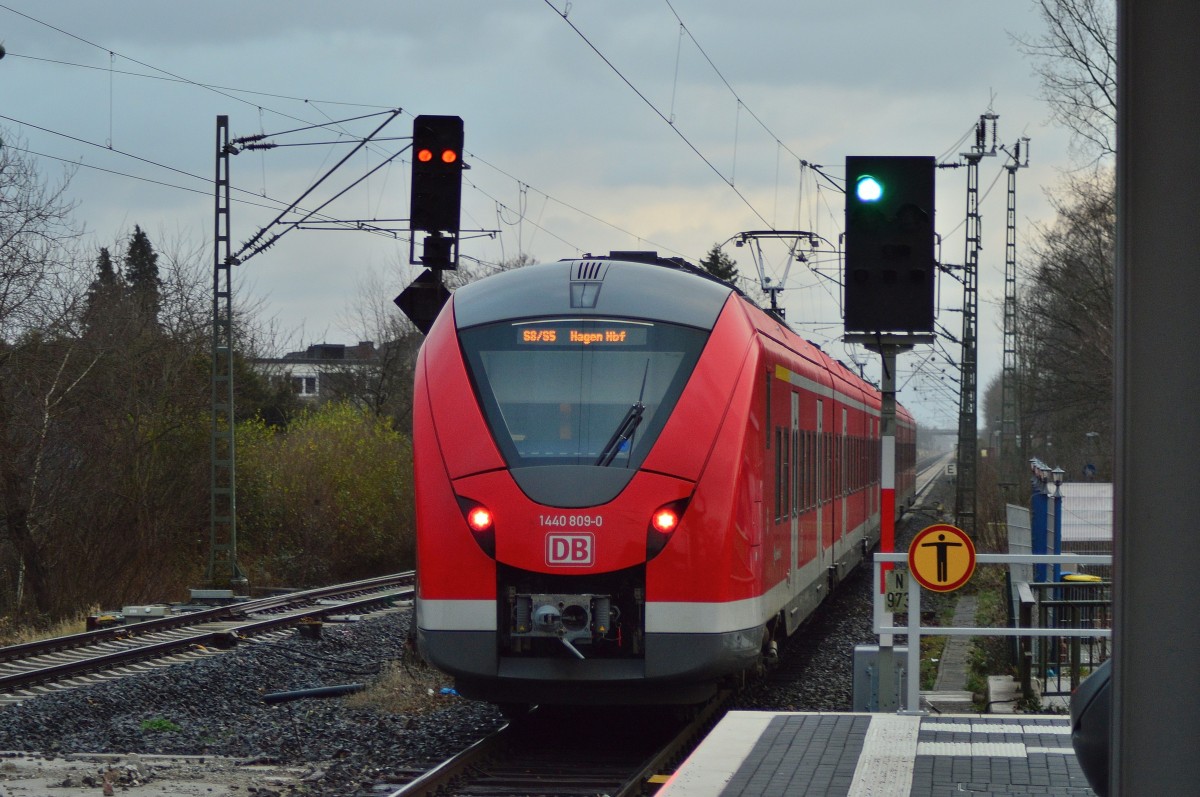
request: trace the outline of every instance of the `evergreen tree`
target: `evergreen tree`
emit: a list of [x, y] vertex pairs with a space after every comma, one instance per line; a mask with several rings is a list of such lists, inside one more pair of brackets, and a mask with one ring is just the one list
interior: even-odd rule
[[109, 251], [107, 247], [101, 247], [96, 262], [97, 275], [89, 287], [87, 301], [83, 317], [84, 326], [87, 331], [93, 332], [105, 325], [107, 319], [117, 312], [123, 297], [123, 282], [115, 267]]
[[700, 262], [700, 266], [718, 279], [732, 283], [736, 280], [739, 274], [735, 261], [724, 252], [719, 244], [714, 244], [707, 254]]
[[144, 322], [156, 324], [160, 307], [161, 289], [157, 262], [158, 256], [145, 232], [136, 224], [126, 253], [124, 273], [132, 297]]
[[93, 283], [93, 287], [99, 289], [113, 287], [118, 284], [118, 277], [111, 256], [107, 247], [101, 247], [99, 253], [97, 260], [97, 279]]

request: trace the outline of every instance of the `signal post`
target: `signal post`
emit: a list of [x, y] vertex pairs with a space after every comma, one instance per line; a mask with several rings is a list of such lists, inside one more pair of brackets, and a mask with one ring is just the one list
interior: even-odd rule
[[[410, 262], [427, 267], [394, 301], [422, 333], [427, 333], [450, 294], [442, 280], [442, 271], [458, 268], [462, 172], [466, 167], [463, 161], [464, 127], [462, 118], [457, 116], [420, 115], [413, 120], [412, 173], [410, 203]], [[418, 232], [428, 233], [421, 242], [421, 256], [416, 255]]]
[[[895, 548], [896, 410], [896, 361], [899, 353], [911, 350], [917, 343], [933, 343], [934, 291], [936, 264], [934, 256], [934, 158], [922, 156], [848, 156], [846, 162], [846, 198], [844, 292], [845, 343], [859, 343], [882, 356], [880, 436], [881, 454], [880, 551], [891, 554]], [[878, 710], [893, 713], [900, 706], [895, 674], [892, 634], [881, 634], [877, 664], [879, 675]], [[874, 587], [883, 594], [891, 565], [884, 565], [881, 582]]]

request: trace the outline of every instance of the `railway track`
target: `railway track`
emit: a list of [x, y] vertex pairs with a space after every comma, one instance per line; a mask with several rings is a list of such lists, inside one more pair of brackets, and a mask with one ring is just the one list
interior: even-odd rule
[[[430, 797], [441, 794], [468, 795], [540, 795], [559, 797], [603, 794], [624, 796], [648, 793], [647, 783], [654, 774], [673, 771], [675, 765], [723, 713], [730, 696], [723, 694], [719, 700], [705, 707], [690, 722], [672, 717], [669, 711], [653, 709], [632, 719], [628, 709], [605, 711], [583, 708], [555, 712], [542, 709], [512, 722], [392, 793], [389, 797]], [[928, 457], [920, 466], [917, 479], [918, 501], [943, 473], [946, 456]], [[767, 680], [770, 684], [791, 680], [804, 670], [810, 655], [802, 655], [771, 670]], [[809, 640], [802, 638], [794, 640], [800, 647]], [[906, 526], [920, 522], [909, 518]]]
[[632, 708], [574, 707], [567, 709], [537, 709], [511, 722], [392, 793], [389, 797], [432, 797], [439, 794], [470, 795], [526, 795], [530, 797], [581, 797], [600, 794], [623, 797], [647, 793], [647, 784], [659, 773], [670, 772], [722, 716], [730, 695], [724, 693], [686, 717], [661, 707]]
[[303, 623], [311, 623], [335, 615], [363, 613], [413, 596], [415, 573], [406, 573], [235, 603], [140, 622], [0, 648], [0, 704], [11, 704], [52, 691], [84, 686], [100, 680], [128, 675], [156, 666], [162, 666], [218, 653], [234, 646], [243, 638], [279, 633]]

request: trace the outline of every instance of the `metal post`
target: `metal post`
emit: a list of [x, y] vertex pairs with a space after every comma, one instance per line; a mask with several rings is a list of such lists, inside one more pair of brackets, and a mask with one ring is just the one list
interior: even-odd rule
[[[1050, 514], [1048, 496], [1044, 490], [1037, 490], [1030, 496], [1031, 554], [1049, 554], [1049, 546], [1048, 539], [1051, 527], [1049, 521]], [[1043, 564], [1034, 565], [1034, 572], [1033, 581], [1040, 583], [1047, 581], [1047, 565]]]
[[235, 428], [233, 378], [233, 329], [230, 220], [230, 197], [229, 158], [231, 152], [227, 115], [218, 115], [216, 127], [216, 160], [214, 186], [214, 252], [211, 361], [210, 494], [210, 545], [206, 579], [210, 587], [244, 589], [248, 581], [237, 563], [236, 480], [234, 434]]
[[[894, 553], [895, 541], [896, 414], [896, 365], [898, 345], [879, 345], [882, 362], [880, 436], [881, 442], [881, 485], [880, 552]], [[898, 708], [898, 686], [895, 682], [895, 669], [893, 655], [893, 637], [891, 633], [881, 635], [877, 661], [879, 669], [878, 711], [891, 712]], [[887, 575], [895, 566], [889, 563], [883, 566], [880, 579], [875, 588], [883, 593]], [[886, 625], [892, 624], [892, 613], [886, 613]], [[914, 607], [910, 604], [910, 615]]]
[[[1053, 507], [1053, 554], [1062, 554], [1062, 534], [1063, 500], [1061, 492], [1061, 486], [1056, 486], [1056, 494], [1050, 499]], [[1053, 581], [1059, 584], [1062, 580], [1062, 568], [1061, 564], [1054, 564], [1052, 572]]]
[[921, 588], [916, 578], [909, 577], [909, 607], [907, 627], [908, 632], [906, 641], [908, 648], [906, 671], [907, 680], [906, 701], [906, 709], [901, 713], [907, 715], [923, 715], [927, 713], [922, 710], [920, 700], [921, 638], [920, 611]]
[[[966, 226], [966, 249], [963, 275], [964, 289], [960, 368], [960, 396], [956, 486], [956, 526], [971, 535], [975, 530], [978, 429], [977, 424], [977, 359], [978, 263], [981, 246], [981, 217], [979, 212], [978, 167], [982, 157], [995, 154], [995, 125], [999, 115], [988, 113], [981, 116], [976, 131], [976, 142], [971, 151], [963, 154], [967, 161], [968, 184]], [[989, 151], [986, 145], [988, 121], [992, 123], [992, 145]]]
[[[1002, 410], [1000, 444], [1000, 470], [1002, 485], [1017, 485], [1019, 476], [1018, 437], [1017, 343], [1016, 234], [1016, 176], [1018, 169], [1028, 166], [1028, 138], [1022, 138], [1017, 143], [1012, 154], [1012, 162], [1005, 166], [1008, 174], [1008, 195], [1006, 221], [1005, 285], [1003, 315], [1002, 402]], [[1025, 162], [1021, 162], [1022, 144], [1025, 144]]]

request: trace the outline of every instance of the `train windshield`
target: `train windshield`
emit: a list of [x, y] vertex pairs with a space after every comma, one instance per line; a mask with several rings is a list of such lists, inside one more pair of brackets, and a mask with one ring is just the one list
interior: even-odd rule
[[558, 464], [638, 467], [663, 427], [693, 369], [708, 336], [706, 331], [670, 324], [587, 318], [506, 322], [461, 330], [460, 339], [476, 389], [494, 436], [511, 468]]

